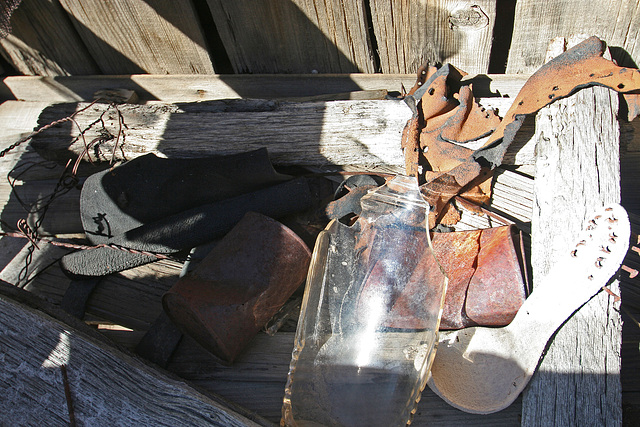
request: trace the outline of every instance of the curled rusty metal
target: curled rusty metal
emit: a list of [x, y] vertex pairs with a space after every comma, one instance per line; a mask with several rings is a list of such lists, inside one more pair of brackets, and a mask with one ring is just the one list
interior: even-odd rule
[[[435, 209], [430, 218], [431, 227], [440, 221], [452, 197], [468, 189], [477, 178], [489, 174], [495, 167], [500, 165], [506, 151], [527, 114], [533, 114], [554, 101], [569, 96], [582, 88], [597, 85], [609, 88], [625, 94], [630, 120], [640, 113], [640, 100], [638, 94], [632, 92], [640, 90], [640, 70], [620, 66], [602, 56], [607, 45], [596, 37], [591, 37], [548, 62], [529, 78], [502, 120], [492, 111], [485, 111], [473, 100], [472, 87], [461, 81], [464, 73], [449, 65], [437, 69], [425, 67], [419, 71], [418, 81], [405, 100], [414, 113], [404, 129], [402, 145], [405, 155], [406, 173], [419, 178], [424, 196]], [[490, 134], [486, 144], [474, 151], [457, 146]]]
[[215, 247], [196, 268], [193, 272], [181, 278], [163, 297], [164, 310], [176, 325], [222, 361], [232, 363], [253, 337], [281, 307], [305, 279], [311, 256], [309, 248], [295, 233], [277, 221], [257, 213], [248, 213]]
[[489, 229], [447, 233], [433, 233], [433, 247], [437, 258], [449, 278], [440, 329], [457, 329], [475, 325], [490, 326], [503, 326], [509, 324], [526, 298], [526, 288], [523, 257], [519, 249], [517, 229], [513, 226], [504, 226]]

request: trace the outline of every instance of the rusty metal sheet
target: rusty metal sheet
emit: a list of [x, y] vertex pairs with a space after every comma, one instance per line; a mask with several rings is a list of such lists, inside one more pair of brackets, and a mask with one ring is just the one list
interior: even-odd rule
[[248, 213], [215, 247], [196, 268], [193, 272], [181, 278], [163, 297], [163, 309], [182, 331], [193, 338], [220, 360], [227, 363], [232, 363], [255, 335], [279, 309], [305, 279], [311, 256], [309, 248], [295, 233], [277, 221], [257, 213]]
[[470, 281], [475, 271], [476, 260], [480, 249], [480, 240], [481, 230], [473, 230], [468, 232], [433, 233], [432, 243], [436, 257], [444, 270], [449, 280], [444, 304], [440, 327], [442, 329], [458, 329], [472, 324], [466, 315], [464, 307]]
[[447, 233], [433, 233], [433, 246], [436, 257], [448, 276], [449, 280], [440, 329], [457, 329], [475, 325], [490, 326], [503, 326], [509, 324], [526, 298], [526, 289], [523, 260], [521, 256], [515, 227], [511, 225], [487, 229]]
[[553, 102], [571, 95], [581, 88], [598, 85], [623, 93], [640, 90], [640, 70], [633, 68], [617, 66], [614, 62], [603, 57], [607, 45], [598, 38], [594, 36], [582, 42], [545, 64], [529, 78], [515, 99], [500, 125], [490, 137], [486, 144], [474, 154], [474, 159], [482, 159], [495, 166], [500, 164], [507, 148], [510, 144], [525, 115], [534, 113]]
[[[625, 94], [628, 103], [629, 119], [640, 113], [640, 100], [635, 92], [640, 91], [640, 71], [634, 68], [622, 67], [602, 57], [606, 44], [596, 37], [591, 37], [550, 61], [531, 76], [518, 95], [502, 121], [497, 124], [497, 118], [479, 108], [472, 100], [472, 88], [462, 85], [460, 79], [464, 72], [447, 65], [435, 71], [431, 68], [421, 70], [417, 84], [405, 100], [415, 113], [403, 135], [402, 145], [407, 161], [407, 174], [418, 176], [422, 192], [435, 209], [430, 219], [430, 226], [436, 223], [442, 218], [442, 213], [452, 197], [458, 194], [480, 175], [501, 164], [506, 150], [513, 140], [526, 115], [534, 113], [552, 102], [570, 95], [582, 88], [597, 85], [604, 86]], [[455, 148], [447, 149], [437, 145], [441, 143], [463, 142], [486, 134], [491, 131], [488, 141], [479, 149], [465, 157]], [[424, 113], [430, 114], [431, 120], [424, 119]], [[456, 103], [456, 108], [450, 109], [451, 103]], [[429, 148], [439, 146], [436, 151]]]
[[518, 252], [515, 243], [514, 228], [510, 226], [506, 226], [483, 230], [481, 238], [476, 270], [469, 284], [465, 307], [467, 315], [470, 321], [476, 324], [486, 326], [503, 326], [509, 324], [513, 319], [526, 298], [526, 290]]

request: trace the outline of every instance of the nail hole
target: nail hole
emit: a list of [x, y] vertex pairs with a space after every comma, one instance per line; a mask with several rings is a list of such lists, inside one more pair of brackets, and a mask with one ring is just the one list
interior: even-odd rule
[[430, 95], [433, 95], [435, 93], [435, 89], [434, 88], [430, 88], [428, 91], [429, 96]]

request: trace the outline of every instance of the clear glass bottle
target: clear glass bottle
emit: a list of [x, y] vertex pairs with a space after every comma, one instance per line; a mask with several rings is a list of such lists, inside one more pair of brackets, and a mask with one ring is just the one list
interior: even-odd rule
[[426, 381], [437, 343], [437, 335], [447, 280], [433, 253], [429, 236], [427, 216], [429, 207], [420, 194], [416, 179], [399, 175], [361, 199], [362, 212], [356, 224], [350, 227], [333, 220], [319, 236], [313, 254], [299, 320], [285, 393], [281, 426], [399, 426], [409, 424]]

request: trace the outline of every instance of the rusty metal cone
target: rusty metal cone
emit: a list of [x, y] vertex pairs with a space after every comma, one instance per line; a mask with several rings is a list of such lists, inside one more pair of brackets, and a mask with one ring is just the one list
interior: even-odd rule
[[251, 212], [247, 214], [215, 247], [202, 261], [194, 271], [180, 279], [163, 297], [163, 306], [165, 311], [184, 333], [192, 337], [206, 349], [223, 362], [231, 364], [257, 333], [305, 280], [311, 256], [310, 250], [300, 237], [281, 223], [263, 215]]

